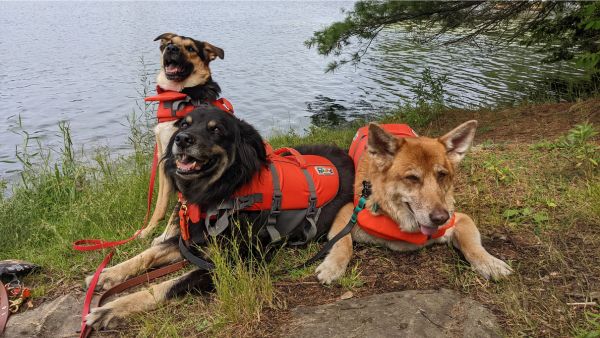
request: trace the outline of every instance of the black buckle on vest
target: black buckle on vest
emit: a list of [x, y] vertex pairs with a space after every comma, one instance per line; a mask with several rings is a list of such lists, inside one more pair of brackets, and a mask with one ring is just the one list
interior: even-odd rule
[[262, 202], [262, 194], [251, 194], [253, 195], [248, 195], [237, 197], [237, 202], [240, 209], [243, 209], [249, 207], [254, 204], [257, 203]]
[[307, 208], [307, 216], [311, 216], [315, 214], [316, 214], [317, 210], [318, 210], [316, 204], [317, 206], [317, 198], [315, 197], [310, 197], [309, 200], [309, 204]]
[[276, 224], [277, 218], [277, 217], [280, 213], [281, 206], [282, 194], [280, 191], [276, 191], [273, 195], [272, 201], [272, 205], [268, 218], [268, 225], [272, 225]]

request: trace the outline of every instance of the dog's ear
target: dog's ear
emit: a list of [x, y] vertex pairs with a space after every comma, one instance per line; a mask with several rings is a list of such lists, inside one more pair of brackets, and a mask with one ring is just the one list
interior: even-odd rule
[[195, 41], [197, 47], [203, 55], [205, 60], [209, 61], [208, 62], [212, 61], [218, 57], [221, 59], [224, 59], [224, 50], [211, 44], [207, 42], [201, 41]]
[[460, 125], [440, 138], [439, 141], [445, 146], [449, 160], [455, 165], [462, 160], [472, 144], [478, 122], [475, 120], [470, 120]]
[[239, 126], [239, 134], [236, 141], [238, 155], [239, 157], [240, 163], [243, 163], [252, 171], [260, 170], [260, 164], [266, 162], [266, 152], [264, 143], [260, 135], [254, 127], [244, 121], [240, 121]]
[[161, 42], [161, 50], [168, 41], [172, 38], [176, 36], [177, 36], [177, 34], [171, 33], [163, 33], [154, 39], [154, 41], [156, 41], [160, 40]]
[[367, 149], [372, 158], [380, 169], [383, 170], [387, 169], [392, 163], [395, 155], [404, 141], [395, 137], [387, 132], [377, 124], [373, 123], [369, 124], [368, 136]]

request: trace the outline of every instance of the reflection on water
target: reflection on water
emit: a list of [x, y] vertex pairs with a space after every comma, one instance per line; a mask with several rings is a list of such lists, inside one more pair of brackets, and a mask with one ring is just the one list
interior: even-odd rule
[[129, 152], [127, 118], [135, 108], [142, 71], [139, 60], [143, 56], [152, 75], [159, 69], [158, 45], [152, 39], [165, 32], [174, 32], [208, 41], [225, 50], [225, 60], [215, 60], [211, 65], [215, 79], [223, 89], [223, 95], [234, 104], [237, 115], [253, 124], [267, 137], [273, 130], [301, 130], [311, 123], [330, 126], [358, 116], [371, 116], [380, 110], [412, 100], [411, 90], [424, 68], [429, 67], [434, 74], [448, 74], [449, 81], [445, 87], [448, 102], [460, 107], [488, 105], [520, 98], [510, 89], [517, 85], [530, 83], [544, 76], [577, 73], [573, 68], [540, 65], [540, 56], [518, 46], [512, 46], [500, 53], [488, 54], [473, 46], [455, 46], [439, 48], [419, 46], [410, 41], [408, 33], [397, 27], [384, 33], [358, 67], [345, 67], [332, 74], [324, 74], [328, 60], [305, 48], [303, 43], [315, 31], [334, 21], [343, 18], [339, 8], [352, 6], [351, 2], [158, 2], [140, 2], [0, 2], [0, 49], [0, 105], [2, 112], [0, 131], [0, 178], [7, 178], [9, 172], [21, 167], [15, 161], [15, 147], [23, 141], [10, 131], [21, 119], [29, 134], [50, 145], [61, 142], [56, 123], [63, 120], [70, 122], [75, 147], [106, 146], [116, 152]]
[[334, 99], [322, 95], [318, 95], [313, 101], [307, 103], [306, 111], [310, 113], [311, 120], [311, 124], [321, 127], [332, 127], [337, 126], [346, 121], [343, 115], [348, 109]]

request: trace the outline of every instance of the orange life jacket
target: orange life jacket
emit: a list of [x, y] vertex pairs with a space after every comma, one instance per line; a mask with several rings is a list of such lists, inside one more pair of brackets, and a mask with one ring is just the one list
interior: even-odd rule
[[234, 112], [232, 104], [226, 98], [220, 98], [214, 101], [210, 102], [195, 100], [191, 98], [184, 93], [173, 91], [163, 90], [161, 87], [157, 86], [157, 91], [158, 95], [147, 97], [143, 100], [147, 102], [157, 101], [159, 105], [156, 113], [159, 123], [177, 120], [184, 117], [197, 107], [203, 104], [209, 103], [222, 110], [233, 114]]
[[[419, 245], [425, 244], [428, 240], [441, 237], [445, 234], [446, 230], [454, 226], [455, 220], [455, 215], [443, 226], [438, 228], [438, 230], [435, 234], [428, 236], [419, 232], [406, 232], [401, 230], [398, 224], [387, 215], [374, 215], [369, 209], [362, 209], [357, 216], [357, 223], [363, 230], [371, 235], [389, 240], [397, 240]], [[355, 168], [358, 168], [359, 161], [367, 145], [368, 137], [368, 126], [364, 126], [359, 129], [353, 139], [349, 152], [355, 164]], [[388, 132], [397, 137], [417, 137], [417, 135], [407, 124], [382, 124], [381, 127]], [[355, 193], [354, 204], [357, 205], [359, 197], [356, 191]]]
[[337, 194], [339, 187], [339, 176], [336, 167], [326, 158], [314, 155], [303, 155], [291, 148], [283, 148], [273, 151], [266, 144], [268, 153], [268, 165], [255, 174], [252, 180], [238, 189], [230, 199], [217, 206], [202, 206], [195, 204], [187, 204], [184, 197], [180, 193], [179, 197], [182, 204], [180, 211], [180, 228], [183, 240], [189, 240], [189, 226], [204, 223], [209, 234], [216, 235], [225, 230], [229, 223], [228, 219], [234, 211], [269, 211], [268, 220], [266, 230], [273, 242], [285, 237], [300, 227], [301, 239], [291, 244], [303, 244], [315, 237], [317, 233], [316, 224], [321, 208], [331, 201]]

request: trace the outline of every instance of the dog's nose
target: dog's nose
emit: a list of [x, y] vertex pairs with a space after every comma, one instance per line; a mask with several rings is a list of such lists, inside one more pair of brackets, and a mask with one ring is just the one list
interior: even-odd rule
[[194, 143], [194, 138], [190, 135], [186, 133], [182, 132], [183, 133], [178, 133], [175, 137], [175, 143], [178, 147], [183, 148], [184, 148]]
[[446, 210], [442, 208], [435, 208], [429, 215], [429, 217], [432, 223], [438, 226], [442, 225], [446, 223], [450, 216], [447, 210]]
[[174, 53], [179, 52], [179, 47], [177, 47], [177, 46], [173, 44], [168, 44], [166, 48], [167, 52]]

